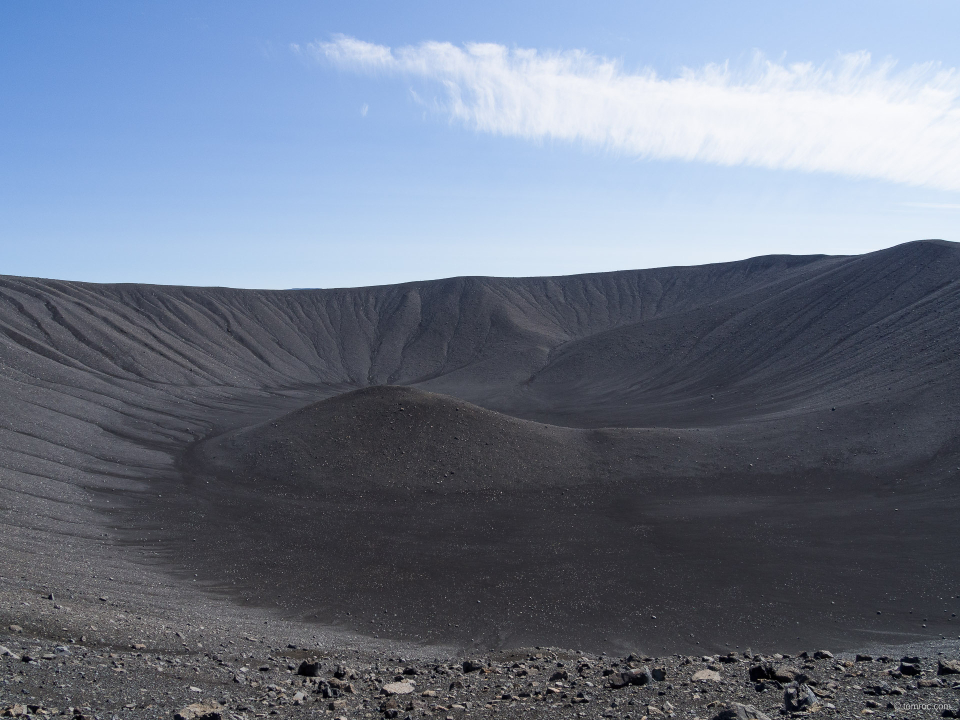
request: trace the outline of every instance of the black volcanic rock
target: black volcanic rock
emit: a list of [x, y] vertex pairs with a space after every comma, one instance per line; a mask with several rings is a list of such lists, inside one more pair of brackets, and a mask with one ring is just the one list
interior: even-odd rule
[[774, 679], [776, 672], [776, 670], [771, 663], [761, 663], [761, 664], [751, 667], [749, 671], [749, 677], [751, 681], [759, 681], [763, 680]]
[[297, 671], [297, 675], [308, 677], [319, 677], [321, 673], [321, 664], [317, 662], [312, 662], [304, 660], [299, 664]]

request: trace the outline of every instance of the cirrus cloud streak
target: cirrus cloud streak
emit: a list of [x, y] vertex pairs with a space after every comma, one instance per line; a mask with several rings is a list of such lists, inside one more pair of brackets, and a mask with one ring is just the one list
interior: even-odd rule
[[576, 142], [642, 158], [677, 159], [718, 164], [834, 173], [960, 191], [960, 72], [931, 63], [897, 71], [893, 62], [873, 63], [868, 53], [842, 55], [834, 63], [818, 66], [808, 63], [779, 64], [758, 56], [749, 68], [735, 72], [726, 64], [688, 69], [669, 79], [648, 70], [627, 73], [620, 63], [579, 51], [549, 53], [477, 43], [460, 47], [446, 42], [429, 42], [395, 49], [340, 35], [331, 41], [293, 48], [345, 70], [420, 78], [441, 88], [438, 109], [478, 131], [537, 140], [551, 139]]

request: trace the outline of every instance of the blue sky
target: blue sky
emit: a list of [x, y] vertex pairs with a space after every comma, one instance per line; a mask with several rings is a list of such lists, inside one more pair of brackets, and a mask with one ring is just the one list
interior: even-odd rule
[[472, 3], [34, 2], [7, 0], [0, 13], [0, 273], [82, 280], [281, 288], [367, 285], [462, 275], [545, 275], [721, 261], [772, 253], [860, 253], [928, 236], [960, 241], [960, 2], [712, 3], [708, 2]]

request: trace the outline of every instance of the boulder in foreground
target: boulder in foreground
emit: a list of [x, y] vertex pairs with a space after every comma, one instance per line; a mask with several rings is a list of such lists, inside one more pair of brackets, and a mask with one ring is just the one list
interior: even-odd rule
[[769, 716], [766, 715], [753, 706], [739, 703], [732, 703], [728, 708], [715, 715], [713, 720], [770, 720]]
[[178, 711], [174, 716], [174, 720], [222, 720], [222, 706], [215, 702], [209, 703], [195, 703], [187, 706]]
[[938, 662], [938, 675], [960, 674], [960, 660], [948, 660], [940, 659]]
[[383, 694], [390, 696], [408, 694], [413, 693], [414, 687], [411, 683], [404, 681], [398, 682], [385, 684], [382, 688]]

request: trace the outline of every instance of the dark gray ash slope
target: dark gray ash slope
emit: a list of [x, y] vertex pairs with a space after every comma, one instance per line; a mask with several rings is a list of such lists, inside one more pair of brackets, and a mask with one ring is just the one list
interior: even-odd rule
[[150, 574], [153, 594], [199, 582], [241, 602], [382, 637], [482, 645], [558, 644], [661, 651], [732, 644], [851, 646], [956, 636], [958, 556], [960, 248], [929, 240], [857, 257], [768, 257], [717, 265], [537, 279], [466, 278], [349, 290], [266, 291], [89, 284], [6, 277], [0, 279], [0, 515], [4, 574], [28, 577], [38, 570], [88, 583], [90, 577], [167, 569], [177, 578]]

